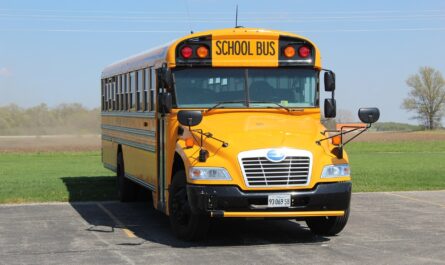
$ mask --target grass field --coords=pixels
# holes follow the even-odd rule
[[[353,176],[353,191],[391,191],[414,190],[424,190],[445,189],[445,141],[404,141],[402,142],[358,142],[352,143],[346,147],[350,160],[352,176]]]
[[[116,199],[114,173],[103,168],[100,159],[100,152],[51,152],[29,153],[0,153],[0,203],[40,202],[51,201],[68,201],[111,200]],[[353,191],[385,191],[445,189],[445,141],[431,140],[433,141],[363,142],[353,142],[346,147],[351,162],[353,181]]]
[[[38,153],[6,153],[0,154],[0,203],[41,202],[54,201],[108,200],[116,199],[115,192],[115,179],[110,176],[114,173],[102,167],[100,153],[96,151],[94,152],[66,152],[50,153],[46,152]]]

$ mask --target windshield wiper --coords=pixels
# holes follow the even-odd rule
[[[239,103],[244,103],[247,101],[243,100],[238,100],[234,101],[222,101],[218,102],[213,106],[207,109],[206,112],[208,112],[219,107],[220,106],[224,104]]]
[[[288,111],[289,112],[292,110],[290,109],[289,108],[282,105],[278,103],[270,101],[249,101],[249,103],[253,103],[268,104],[273,104]]]

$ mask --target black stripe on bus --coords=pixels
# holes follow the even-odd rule
[[[154,153],[156,152],[156,150],[155,146],[147,144],[143,144],[132,141],[106,135],[102,135],[102,140],[105,140],[115,142],[133,147],[139,149],[147,151]]]
[[[107,125],[102,125],[101,128],[103,129],[110,130],[127,133],[137,135],[148,136],[154,138],[155,136],[155,131],[149,131],[141,129],[132,128],[119,126]]]
[[[126,112],[112,111],[110,112],[101,112],[101,115],[104,116],[123,117],[135,117],[150,118],[154,118],[155,116],[155,112]]]

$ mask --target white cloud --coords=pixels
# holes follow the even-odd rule
[[[1,67],[0,70],[0,77],[8,77],[12,75],[12,74],[11,70],[5,67]]]

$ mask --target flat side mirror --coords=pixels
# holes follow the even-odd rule
[[[177,117],[178,120],[181,125],[186,126],[195,126],[201,123],[202,119],[202,115],[201,111],[193,110],[182,110],[178,112]]]
[[[324,114],[325,118],[335,118],[336,116],[336,100],[332,98],[326,98],[324,102]]]
[[[172,108],[172,97],[171,93],[167,93],[169,92],[165,93],[161,93],[159,96],[159,103],[160,109],[159,111],[165,114],[166,113],[170,113]]]
[[[325,91],[330,92],[336,91],[335,90],[335,73],[331,71],[328,71],[324,73],[324,79]]]
[[[370,124],[373,123],[377,122],[380,116],[380,112],[379,109],[374,107],[375,108],[360,108],[358,112],[359,119],[364,123]]]

